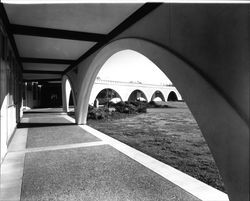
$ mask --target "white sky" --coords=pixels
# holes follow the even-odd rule
[[[155,84],[167,84],[172,83],[167,77],[156,65],[143,55],[134,51],[130,50],[123,50],[113,55],[108,59],[99,72],[97,76],[104,80],[108,80],[123,81],[127,82],[132,81],[136,82],[137,81],[144,83]]]

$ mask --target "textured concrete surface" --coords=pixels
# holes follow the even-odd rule
[[[60,145],[78,143],[83,143],[88,142],[99,141],[99,139],[83,130],[76,125],[63,125],[59,126],[41,127],[33,128],[29,128],[28,133],[27,144],[27,148],[42,147]]]
[[[68,120],[64,118],[65,114],[61,113],[61,108],[56,108],[52,110],[45,110],[47,109],[39,110],[40,109],[35,110],[31,110],[27,113],[24,114],[24,118],[28,118],[28,122],[23,122],[18,126],[21,127],[28,128],[27,144],[26,147],[29,148],[41,147],[61,145],[90,142],[99,141],[99,139],[83,130]]]
[[[22,201],[45,200],[68,200],[72,201],[79,200],[129,200],[156,201],[177,200],[190,201],[198,199],[183,190],[125,155],[108,145],[90,147],[66,150],[31,153],[26,154],[21,199]]]
[[[76,201],[80,200],[103,201],[117,200],[148,201],[191,201],[199,199],[181,188],[177,185],[171,182],[153,169],[148,167],[129,155],[137,155],[139,152],[131,148],[128,155],[123,147],[121,150],[116,147],[122,146],[120,142],[113,142],[106,140],[90,131],[78,126],[70,124],[73,120],[65,115],[56,115],[52,113],[40,113],[40,118],[36,112],[33,118],[31,112],[29,115],[25,114],[22,122],[27,124],[28,128],[19,128],[16,130],[29,132],[26,136],[20,131],[14,138],[12,148],[7,155],[4,165],[8,167],[5,172],[1,172],[5,182],[1,182],[1,200],[5,201],[11,199],[25,201],[35,201],[39,200],[48,201]],[[49,122],[50,124],[57,122],[59,125],[37,127],[39,126],[33,126],[39,123],[45,124]],[[60,125],[60,120],[63,116],[68,125]],[[14,155],[18,157],[13,163],[7,158]],[[27,136],[27,141],[26,148],[24,143]],[[141,160],[146,160],[146,154]],[[15,161],[20,161],[17,165]]]
[[[23,116],[30,118],[29,121],[29,123],[33,123],[35,126],[35,124],[39,125],[46,124],[49,126],[50,125],[59,124],[57,125],[64,124],[72,124],[72,123],[67,121],[67,120],[63,118],[63,115],[55,115],[53,114],[40,116],[39,115],[43,114],[41,113],[39,114],[34,114],[30,115],[32,114],[26,115],[26,114]],[[30,128],[33,125],[29,125]],[[25,125],[24,123],[23,125]],[[21,125],[22,127],[22,124]]]

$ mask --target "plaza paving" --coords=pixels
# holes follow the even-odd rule
[[[71,201],[82,200],[111,201],[115,200],[168,201],[182,201],[204,200],[202,196],[208,199],[211,195],[219,198],[224,196],[224,194],[202,183],[194,181],[188,176],[177,171],[146,155],[86,126],[79,126],[74,124],[70,118],[59,109],[36,109],[24,114],[21,123],[18,127],[11,143],[7,154],[1,168],[1,190],[0,201],[18,201],[54,200]],[[178,181],[181,185],[177,185]],[[165,179],[168,177],[172,179]]]

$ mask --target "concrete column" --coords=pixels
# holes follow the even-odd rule
[[[27,104],[27,108],[33,108],[34,105],[33,102],[34,104],[33,99],[33,90],[32,83],[31,82],[27,82],[27,87],[26,85],[27,89],[27,92],[26,90],[27,94],[26,96],[27,98],[26,100]]]
[[[27,82],[25,82],[23,87],[24,93],[23,101],[24,99],[23,104],[23,105],[26,109],[27,105]]]
[[[65,83],[62,81],[61,85],[62,83],[62,98],[63,110],[64,112],[68,112],[67,103],[66,98],[67,100],[66,95],[66,90]]]
[[[41,104],[41,85],[38,85],[38,105],[40,108]]]

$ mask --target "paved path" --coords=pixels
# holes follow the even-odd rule
[[[0,201],[34,201],[38,200],[61,201],[75,201],[82,200],[86,201],[90,200],[99,201],[127,200],[134,201],[169,201],[218,200],[227,200],[227,195],[178,171],[110,137],[87,126],[80,126],[73,124],[73,119],[57,110],[38,109],[25,113],[20,125],[16,131],[1,169],[1,188]]]

